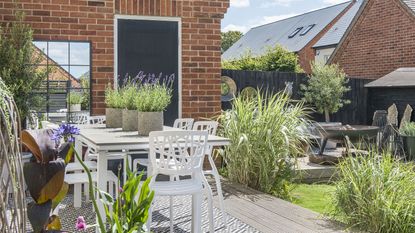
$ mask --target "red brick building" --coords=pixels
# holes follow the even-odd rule
[[[415,67],[415,2],[412,0],[366,0],[346,32],[329,61],[331,63],[338,63],[350,77],[372,78],[377,79],[401,67]]]
[[[104,96],[104,91],[108,83],[113,83],[117,74],[115,59],[117,37],[114,33],[117,22],[116,17],[134,20],[133,16],[140,16],[140,20],[175,21],[178,25],[178,57],[177,76],[180,92],[178,96],[178,114],[184,117],[208,117],[220,111],[220,75],[221,71],[220,28],[220,23],[229,6],[229,0],[92,0],[20,0],[16,7],[26,12],[26,21],[34,28],[34,40],[57,41],[87,41],[91,43],[91,70],[92,114],[103,114],[105,109]],[[0,0],[0,21],[4,23],[14,20],[13,12],[16,8],[12,0]]]

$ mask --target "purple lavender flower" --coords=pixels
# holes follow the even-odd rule
[[[54,140],[57,146],[58,146],[63,138],[65,142],[74,142],[75,140],[74,135],[79,135],[80,131],[80,129],[73,125],[69,124],[61,124],[58,129],[54,129],[53,133],[51,136],[51,140]]]
[[[122,187],[119,187],[119,191],[118,189],[119,193],[122,193],[124,191]]]
[[[87,227],[87,225],[85,220],[83,216],[79,216],[77,219],[76,226],[75,224],[76,230],[84,231],[82,230],[85,230]]]

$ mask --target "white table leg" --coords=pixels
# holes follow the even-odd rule
[[[105,191],[107,191],[107,176],[106,178],[107,172],[108,163],[107,156],[107,152],[105,151],[100,151],[98,152],[97,161],[97,185],[98,189]],[[97,197],[96,197],[98,209],[101,217],[105,225],[106,222],[106,218],[105,211],[103,204],[100,200],[97,192]],[[99,232],[98,228],[96,232]]]
[[[191,232],[194,233],[198,233],[202,231],[201,229],[202,213],[201,206],[202,208],[202,193],[196,193],[192,195],[192,217]]]

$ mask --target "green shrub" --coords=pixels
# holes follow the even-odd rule
[[[32,43],[32,39],[33,32],[30,26],[24,23],[24,13],[16,9],[15,18],[12,22],[7,24],[3,27],[0,26],[0,76],[12,94],[17,106],[22,119],[26,117],[31,109],[37,109],[43,104],[38,96],[33,95],[33,91],[39,88],[43,79],[46,77],[46,73],[45,69],[39,69],[37,65],[40,63],[40,55],[36,52],[35,47]]]
[[[298,58],[296,54],[289,51],[279,45],[274,46],[276,47],[269,47],[264,55],[258,56],[254,56],[249,52],[246,53],[239,58],[235,60],[225,61],[221,64],[223,69],[244,70],[269,71],[294,72],[302,72],[302,70],[298,63]]]
[[[307,85],[301,85],[301,88],[304,92],[304,100],[314,105],[319,113],[324,113],[326,122],[329,122],[330,120],[329,114],[337,112],[341,108],[346,104],[351,102],[348,100],[344,99],[344,93],[350,90],[350,87],[346,86],[348,82],[346,75],[343,71],[337,64],[327,65],[312,63],[312,73],[310,77],[307,81]]]
[[[339,174],[341,178],[336,184],[336,189],[334,194],[335,216],[344,222],[352,226],[357,227],[364,231],[380,233],[385,232],[396,232],[403,233],[415,232],[415,180],[414,165],[409,163],[405,164],[397,160],[390,154],[385,152],[379,157],[374,149],[368,156],[362,155],[358,157],[349,157],[339,165]]]
[[[135,103],[135,99],[138,93],[138,89],[137,85],[131,83],[127,83],[121,90],[120,88],[121,96],[122,96],[123,108],[130,110],[136,110],[137,108],[136,104]]]
[[[82,94],[78,92],[70,92],[67,98],[67,100],[68,104],[72,105],[77,104],[82,104],[84,102],[84,98],[83,94]]]
[[[307,114],[302,102],[291,104],[288,96],[282,93],[272,95],[262,94],[258,89],[253,98],[247,98],[243,96],[239,96],[234,99],[232,110],[223,113],[220,118],[222,127],[220,131],[222,136],[229,138],[231,141],[230,145],[226,147],[223,154],[229,179],[251,187],[277,196],[283,198],[290,199],[290,185],[294,175],[295,156],[304,152],[302,145],[309,141],[300,129],[308,123],[304,118]]]
[[[105,92],[105,99],[106,107],[109,108],[114,108],[119,109],[123,108],[124,103],[123,102],[122,96],[119,90],[117,89],[115,89],[115,90],[109,87],[108,86]]]
[[[400,130],[399,129],[401,135],[406,136],[415,136],[415,122],[407,122],[409,123],[405,123]]]
[[[171,102],[172,94],[172,90],[170,86],[166,84],[154,83],[147,83],[145,84],[141,84],[135,99],[136,109],[141,112],[157,112],[164,111]]]

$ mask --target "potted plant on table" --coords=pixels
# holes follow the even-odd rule
[[[406,153],[406,155],[408,160],[414,160],[415,158],[415,122],[410,122],[404,124],[399,131],[401,138],[402,136],[404,149]]]
[[[137,107],[135,103],[135,99],[138,91],[137,85],[132,83],[127,83],[121,90],[121,94],[123,102],[123,106],[124,108],[122,112],[122,129],[125,131],[137,131],[138,129],[138,114]]]
[[[171,81],[159,81],[159,79],[155,79],[155,80],[147,82],[139,83],[138,87],[138,91],[135,100],[136,107],[138,111],[138,134],[144,136],[148,136],[151,131],[161,131],[163,128],[163,112],[171,102],[172,94]]]
[[[122,112],[123,104],[122,97],[120,91],[120,90],[108,87],[105,92],[106,114],[106,127],[109,128],[121,128],[122,126]]]
[[[84,98],[82,94],[77,92],[70,92],[68,96],[67,100],[70,110],[70,112],[77,112],[81,111],[81,105],[84,101]]]

